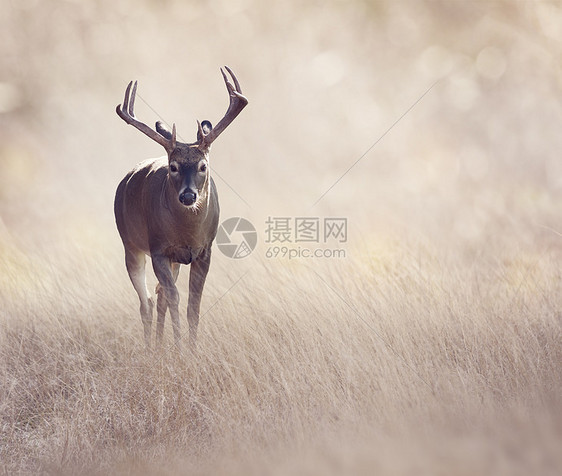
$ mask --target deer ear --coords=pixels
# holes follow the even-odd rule
[[[156,131],[165,138],[169,140],[172,139],[172,134],[170,130],[160,121],[157,121],[155,125]]]
[[[212,129],[212,124],[207,120],[205,120],[200,123],[200,126],[197,135],[197,141],[200,142],[203,140],[203,136],[209,134],[209,133]]]

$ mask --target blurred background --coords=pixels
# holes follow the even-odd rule
[[[559,2],[467,2],[446,0],[263,2],[240,0],[142,2],[2,0],[0,29],[0,224],[4,239],[13,240],[20,249],[35,250],[74,246],[98,254],[101,246],[120,247],[113,222],[112,201],[117,182],[140,160],[164,154],[160,147],[119,119],[114,110],[131,78],[140,81],[136,115],[151,126],[160,117],[176,124],[184,141],[195,141],[196,119],[220,120],[229,102],[218,68],[226,63],[235,71],[251,104],[213,147],[211,159],[221,199],[222,217],[243,215],[261,226],[268,215],[347,216],[350,220],[350,238],[369,240],[370,234],[391,230],[450,242],[487,243],[492,235],[528,232],[517,239],[560,243],[561,222],[562,172],[561,96],[562,6]],[[400,118],[399,122],[312,208],[313,204]]]
[[[546,252],[559,256],[562,227],[561,95],[562,7],[558,2],[364,1],[282,2],[266,3],[247,0],[197,2],[23,1],[3,1],[0,29],[0,241],[5,269],[34,273],[40,262],[49,264],[48,274],[62,276],[65,265],[72,277],[77,261],[87,265],[91,273],[128,282],[122,264],[122,248],[114,223],[112,203],[117,182],[139,161],[164,154],[162,148],[125,123],[114,113],[131,78],[140,81],[136,115],[151,126],[159,118],[176,123],[182,140],[195,141],[196,119],[217,122],[225,111],[229,100],[218,67],[227,64],[235,71],[251,103],[213,146],[211,161],[220,196],[222,219],[240,215],[253,221],[263,241],[267,216],[347,216],[350,253],[384,255],[397,241],[428,242],[434,248],[474,256],[508,250],[540,257]],[[5,275],[4,291],[12,278]],[[233,264],[221,256],[227,269]]]

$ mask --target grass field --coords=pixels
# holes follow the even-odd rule
[[[373,474],[410,474],[554,474],[560,469],[561,417],[560,278],[559,255],[504,254],[466,259],[441,255],[435,250],[396,242],[393,247],[370,256],[363,249],[339,266],[275,265],[255,258],[233,289],[221,297],[238,278],[226,260],[217,259],[207,288],[198,353],[144,352],[136,299],[121,267],[100,270],[93,265],[100,260],[71,253],[61,273],[61,256],[42,264],[17,258],[4,246],[2,294],[4,323],[1,351],[2,461],[7,472],[24,469],[74,473],[78,470],[173,473],[174,469],[201,474]]]
[[[559,4],[546,2],[372,2],[284,3],[272,8],[249,1],[191,4],[142,2],[140,7],[100,0],[87,7],[75,2],[9,3],[1,21],[0,138],[0,468],[5,474],[384,475],[560,474],[562,467],[562,243],[561,89]],[[258,247],[246,260],[229,260],[215,248],[204,295],[197,353],[172,348],[171,324],[166,322],[164,350],[145,351],[137,297],[126,275],[122,247],[112,219],[112,201],[116,184],[135,163],[162,151],[116,117],[114,110],[129,79],[139,77],[138,117],[157,120],[152,109],[178,123],[179,134],[192,141],[196,118],[218,120],[228,101],[217,67],[226,63],[236,72],[251,103],[213,148],[212,163],[221,199],[221,217],[244,216],[253,222],[259,233]],[[349,227],[345,258],[307,259],[266,258],[265,225],[268,216],[347,217]],[[179,279],[182,317],[185,313],[188,274],[184,266]],[[150,289],[157,283],[149,270]]]

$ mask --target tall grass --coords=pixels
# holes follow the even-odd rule
[[[301,474],[423,471],[429,474],[472,474],[483,471],[516,474],[553,472],[559,467],[561,377],[560,270],[548,259],[523,264],[509,261],[476,263],[444,256],[420,243],[417,250],[400,246],[372,260],[357,258],[335,265],[284,265],[255,257],[236,286],[224,294],[234,281],[220,258],[210,278],[197,353],[175,350],[168,335],[163,351],[144,351],[135,297],[120,267],[112,265],[106,283],[90,263],[74,264],[62,275],[50,277],[59,282],[54,292],[37,282],[30,286],[22,269],[6,268],[15,290],[27,286],[25,298],[12,291],[2,295],[7,324],[3,326],[1,346],[2,460],[5,471],[100,472],[192,472],[196,474]],[[86,273],[99,294],[83,297],[87,284],[78,277]]]

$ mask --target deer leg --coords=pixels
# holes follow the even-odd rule
[[[197,335],[197,331],[200,314],[200,306],[203,289],[210,264],[211,252],[210,247],[191,264],[189,284],[189,298],[187,310],[187,318],[189,326],[189,338],[191,347],[195,349]]]
[[[140,303],[140,309],[141,319],[143,323],[145,344],[147,348],[150,348],[150,343],[151,327],[153,311],[153,301],[148,291],[146,284],[145,266],[146,258],[143,252],[126,249],[126,255],[125,257],[127,270],[132,283],[139,297]]]
[[[166,303],[169,309],[172,322],[175,343],[179,346],[180,334],[179,313],[178,309],[179,301],[179,294],[176,287],[172,269],[172,264],[169,258],[161,255],[153,254],[152,257],[152,262],[154,271],[159,283],[161,291],[163,291]]]
[[[156,342],[158,347],[161,347],[162,344],[165,316],[168,306],[164,290],[159,283],[156,286],[155,292],[157,295],[157,314],[156,337]]]
[[[165,294],[164,290],[159,283],[156,287],[157,301],[157,316],[156,337],[156,341],[158,346],[162,346],[163,332],[164,328],[165,316],[168,306],[167,300]],[[179,274],[180,267],[180,263],[172,263],[172,272],[174,283],[176,282]]]

